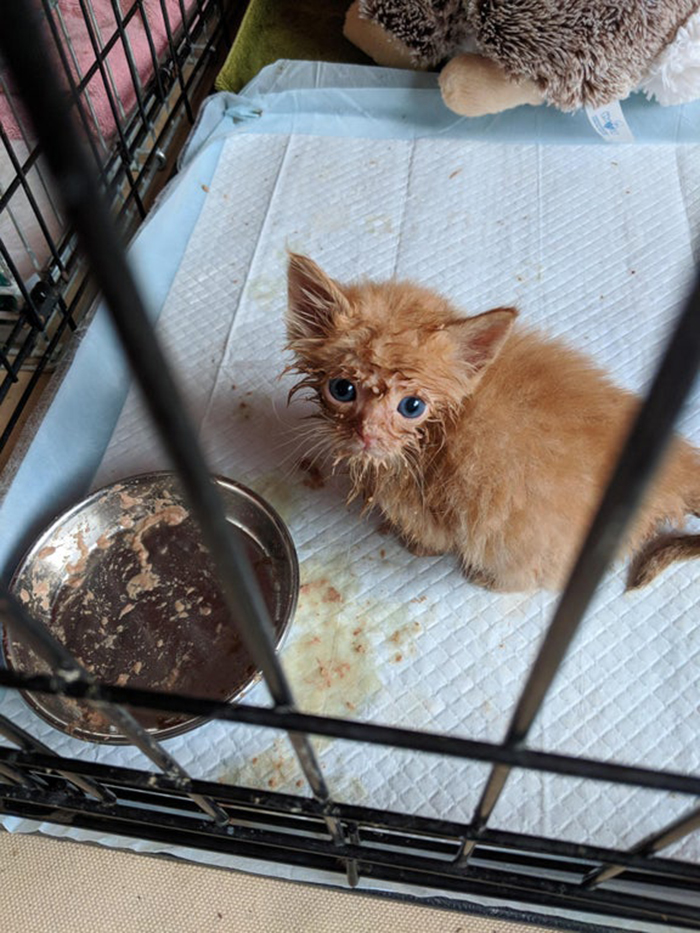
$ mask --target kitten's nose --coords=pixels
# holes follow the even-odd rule
[[[372,429],[359,424],[357,433],[366,451],[376,444],[377,440],[377,434]]]

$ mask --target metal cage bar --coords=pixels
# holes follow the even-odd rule
[[[178,148],[192,124],[199,102],[212,89],[214,76],[226,50],[231,25],[239,21],[248,0],[193,0],[178,6],[178,22],[169,23],[169,37],[157,48],[153,30],[164,32],[159,5],[147,7],[142,0],[110,0],[114,23],[108,27],[96,17],[89,0],[75,7],[75,17],[82,11],[84,40],[93,50],[91,62],[74,49],[71,23],[55,0],[36,0],[49,34],[49,43],[57,68],[69,86],[70,100],[105,193],[125,239],[133,235],[174,166]],[[69,344],[74,327],[89,311],[96,295],[86,265],[80,260],[76,238],[58,204],[57,192],[47,178],[43,155],[0,61],[0,86],[8,122],[1,129],[0,159],[5,163],[0,190],[0,285],[8,278],[12,288],[0,295],[0,456],[28,404],[38,393],[43,372],[50,371]],[[54,301],[44,303],[41,320],[33,316],[32,290],[38,282]],[[111,128],[101,124],[95,97],[98,86],[102,87]],[[137,64],[132,47],[132,29],[145,38],[144,52]],[[125,75],[117,82],[111,62],[115,54],[124,54]],[[21,392],[16,386],[22,374]],[[68,314],[68,331],[63,319]]]

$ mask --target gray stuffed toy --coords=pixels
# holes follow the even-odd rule
[[[346,16],[345,35],[380,64],[398,67],[434,68],[447,59],[439,80],[445,105],[461,115],[474,116],[496,113],[518,105],[547,103],[564,111],[606,105],[638,89],[665,106],[700,99],[700,0],[473,0],[354,0]]]

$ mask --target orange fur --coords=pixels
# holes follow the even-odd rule
[[[341,287],[304,256],[290,255],[288,337],[301,380],[292,392],[308,387],[317,403],[315,443],[329,461],[346,465],[354,494],[380,510],[412,551],[419,553],[456,553],[472,580],[498,590],[558,588],[565,582],[639,403],[635,396],[615,386],[591,361],[559,342],[513,325],[518,312],[504,307],[467,319],[436,293],[409,283],[364,283]],[[700,511],[700,452],[677,437],[624,543],[627,552],[638,552],[632,586],[647,582],[671,560],[697,553],[697,539],[688,539],[687,554],[677,535],[662,560],[652,542],[661,531],[682,528],[687,513]],[[426,403],[426,410],[413,419],[402,416],[397,406],[408,397]],[[334,398],[328,379],[344,380],[340,388],[356,395],[350,401]]]

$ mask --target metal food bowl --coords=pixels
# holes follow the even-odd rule
[[[231,621],[195,520],[190,516],[173,473],[161,472],[135,476],[101,489],[58,517],[45,531],[23,559],[12,580],[11,589],[32,616],[43,623],[80,663],[107,684],[172,692],[236,702],[260,677],[243,645],[235,623]],[[298,559],[289,532],[277,514],[258,494],[230,480],[214,476],[233,533],[240,536],[268,604],[278,650],[293,616],[299,589]],[[52,726],[72,736],[91,742],[126,744],[128,740],[99,711],[71,698],[22,692],[25,701]],[[158,738],[168,738],[190,730],[205,721],[202,717],[132,708],[131,712],[143,727]],[[25,673],[47,673],[49,668],[21,638],[19,632],[3,631],[3,648],[8,668]]]

